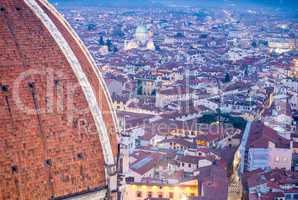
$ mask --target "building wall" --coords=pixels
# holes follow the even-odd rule
[[[258,148],[250,148],[249,150],[248,157],[249,161],[248,162],[248,170],[251,171],[259,168],[263,169],[268,166],[269,162],[269,153],[268,149]]]
[[[290,98],[289,104],[290,103],[292,111],[293,110],[298,110],[298,94],[294,95]]]
[[[292,169],[291,168],[292,160],[292,149],[287,149],[272,148],[269,152],[269,165],[272,169],[277,168],[281,169],[284,168],[288,170]]]
[[[175,186],[168,186],[148,185],[145,184],[141,185],[128,185],[124,186],[123,199],[136,200],[143,200],[148,197],[150,193],[154,199],[162,196],[162,198],[168,198],[172,200],[180,200],[184,198],[185,197],[198,196],[198,186],[196,185],[182,186],[179,185]]]
[[[280,169],[285,168],[289,170],[291,169],[292,155],[292,149],[281,149],[272,147],[267,149],[259,148],[251,148],[250,147],[248,157],[249,155],[249,160],[248,165],[249,163],[248,170],[251,171],[259,168],[264,169],[269,166],[271,169],[278,168]]]
[[[198,164],[191,163],[181,162],[179,164],[179,169],[185,171],[183,172],[187,172],[191,173],[198,168]]]
[[[155,102],[156,107],[164,107],[172,102],[177,101],[185,101],[193,99],[195,95],[190,93],[173,94],[168,95],[164,94],[159,94],[161,93],[157,92],[156,97],[156,104]]]
[[[208,166],[211,166],[213,163],[211,161],[204,159],[200,160],[199,159],[198,166],[200,168]]]

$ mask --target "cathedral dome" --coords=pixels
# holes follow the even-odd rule
[[[145,26],[141,25],[139,26],[138,26],[136,30],[135,35],[136,40],[142,43],[143,44],[145,44],[148,40],[149,36],[148,32],[149,34],[148,30]]]
[[[105,83],[91,56],[83,44],[61,15],[45,0],[1,0],[0,9],[0,122],[0,199],[28,199],[32,200],[49,199],[59,199],[92,193],[98,196],[97,200],[106,195],[108,191],[116,191],[117,183],[116,175],[117,141],[117,121]]]

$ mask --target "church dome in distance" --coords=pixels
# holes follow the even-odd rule
[[[135,39],[143,44],[145,44],[148,40],[149,37],[148,30],[144,25],[139,25],[136,29],[135,35]]]

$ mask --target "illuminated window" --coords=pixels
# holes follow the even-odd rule
[[[278,157],[276,157],[275,160],[277,162],[279,162],[280,158]]]
[[[137,191],[137,196],[138,198],[142,197],[142,192],[141,191]]]
[[[285,161],[287,161],[287,158],[285,157],[282,159]]]
[[[172,192],[169,193],[169,198],[174,198],[174,193]]]
[[[158,195],[158,198],[163,198],[163,193],[160,192]]]

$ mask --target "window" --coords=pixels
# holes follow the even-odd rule
[[[29,81],[28,86],[30,89],[34,89],[35,85],[35,83],[34,82],[30,82]]]
[[[6,85],[2,85],[1,88],[2,92],[8,92],[8,86]]]
[[[286,194],[285,197],[286,200],[291,200],[291,194]]]
[[[147,194],[147,197],[150,198],[152,197],[152,192],[150,190]]]
[[[46,167],[51,167],[52,165],[52,160],[50,159],[45,160],[45,163],[44,163]]]
[[[158,195],[158,198],[163,198],[163,193],[161,191]]]
[[[191,164],[189,162],[188,167],[191,168]]]
[[[169,197],[170,199],[174,198],[174,193],[172,192],[169,193]]]
[[[139,198],[143,197],[142,196],[142,192],[141,191],[137,191],[137,195],[135,195]]]
[[[78,160],[83,160],[84,158],[84,157],[83,153],[78,153],[77,156]]]
[[[280,158],[278,157],[276,157],[275,160],[277,162],[279,162]]]
[[[11,168],[12,172],[15,173],[19,170],[18,169],[16,165],[13,165]]]
[[[54,79],[54,85],[57,86],[60,84],[60,80],[56,79],[55,81]]]
[[[184,167],[184,163],[182,163],[182,167]]]

